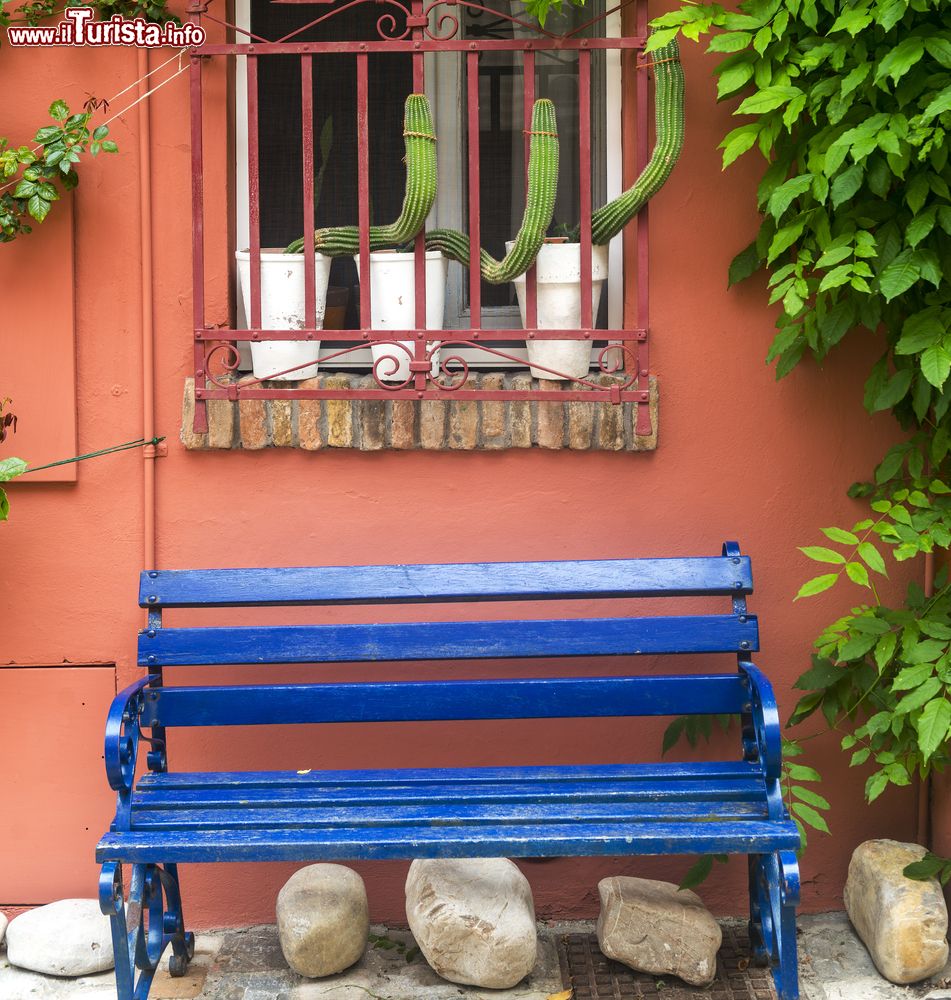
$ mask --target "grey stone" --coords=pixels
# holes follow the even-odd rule
[[[109,918],[101,913],[97,899],[65,899],[22,913],[9,923],[7,930],[7,959],[14,966],[47,975],[78,977],[113,968],[113,950]]]
[[[604,878],[599,884],[601,907],[597,928],[599,946],[604,954],[636,970],[656,975],[672,974],[693,985],[708,985],[716,976],[716,954],[722,942],[722,933],[716,921],[696,894],[688,890],[680,890],[673,883],[623,876]]]
[[[454,983],[498,989],[512,988],[531,972],[536,963],[538,946],[531,886],[521,872],[509,859],[442,859],[414,860],[406,880],[406,913],[410,928],[427,962],[438,975]]]
[[[940,884],[936,879],[917,881],[906,878],[902,872],[907,865],[922,858],[926,852],[920,845],[881,839],[864,842],[853,852],[843,898],[848,916],[881,974],[893,983],[904,984],[916,982],[934,975],[944,967],[949,953],[947,938],[948,912]]]
[[[0,913],[0,945],[3,944],[8,924],[8,918],[2,913]]]
[[[363,879],[352,869],[336,864],[315,864],[299,870],[289,879],[278,895],[276,910],[281,949],[288,964],[294,971],[306,977],[317,978],[342,972],[360,959],[366,947],[369,930],[369,916],[367,896]]]

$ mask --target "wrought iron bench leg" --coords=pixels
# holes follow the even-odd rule
[[[171,945],[170,974],[176,977],[183,975],[194,952],[194,935],[184,931],[181,902],[176,866],[132,865],[132,877],[126,902],[122,876],[122,865],[118,862],[108,862],[102,866],[99,887],[100,908],[111,920],[118,1000],[146,1000],[154,975],[166,946]]]
[[[750,937],[754,961],[770,965],[779,1000],[799,1000],[796,928],[796,907],[799,902],[799,869],[794,852],[777,852],[769,855],[750,855],[749,862],[750,903]]]

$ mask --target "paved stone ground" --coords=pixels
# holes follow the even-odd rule
[[[273,925],[199,935],[195,959],[186,978],[171,980],[165,972],[156,977],[149,1000],[464,1000],[543,1000],[562,989],[555,935],[591,931],[590,925],[572,924],[540,927],[539,964],[531,977],[513,990],[483,990],[449,984],[435,975],[420,956],[409,932],[373,927],[370,946],[363,960],[348,973],[318,981],[304,980],[287,969]],[[936,979],[909,987],[894,986],[880,978],[863,945],[854,934],[844,913],[802,917],[800,923],[801,980],[803,1000],[951,1000],[951,963]],[[0,950],[0,1000],[116,1000],[112,973],[69,980],[46,977],[12,968]],[[697,989],[698,1000],[702,1000],[706,991]]]

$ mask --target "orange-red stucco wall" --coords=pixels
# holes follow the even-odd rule
[[[861,405],[863,375],[876,355],[876,344],[855,339],[821,369],[808,362],[779,385],[763,360],[773,329],[762,282],[727,291],[727,265],[756,229],[753,192],[759,164],[750,161],[721,174],[716,146],[729,125],[728,109],[716,106],[711,61],[687,48],[687,145],[682,161],[651,209],[652,366],[660,380],[660,445],[654,454],[332,452],[186,453],[178,442],[182,387],[191,362],[189,151],[186,74],[153,98],[152,178],[154,186],[157,431],[168,438],[168,457],[157,460],[157,562],[162,567],[568,558],[717,553],[724,538],[736,538],[753,557],[757,587],[751,606],[761,616],[763,651],[758,660],[774,680],[785,716],[793,705],[792,681],[807,667],[811,638],[855,596],[834,591],[808,603],[791,600],[811,568],[794,547],[815,541],[820,527],[860,516],[844,489],[868,472],[896,431],[887,418],[868,418]],[[30,859],[61,871],[63,895],[95,895],[92,846],[110,819],[97,746],[73,737],[58,691],[56,664],[115,664],[120,688],[140,674],[134,663],[137,573],[142,567],[143,455],[133,451],[82,464],[76,484],[13,484],[11,521],[0,526],[4,582],[0,614],[0,671],[31,664],[48,667],[46,711],[16,733],[24,756],[53,742],[60,766],[45,773],[47,794],[25,822],[51,823],[61,810],[94,802],[99,827],[62,839],[55,856]],[[86,165],[75,202],[78,446],[82,452],[138,437],[142,426],[138,198],[137,113],[132,111],[111,127],[122,152]],[[538,723],[415,727],[410,738],[392,726],[302,734],[249,731],[173,734],[172,766],[197,768],[212,760],[259,768],[473,761],[595,760],[657,755],[662,723]],[[810,744],[810,757],[825,773],[834,837],[813,836],[804,863],[804,908],[837,908],[850,851],[868,835],[914,837],[915,797],[889,792],[873,809],[862,805],[863,774],[850,773],[832,738]],[[112,95],[136,77],[136,53],[10,50],[0,50],[5,109],[14,115],[0,130],[26,142],[55,96],[80,104],[87,94]],[[292,865],[185,867],[186,914],[199,927],[272,920],[275,896]],[[685,862],[637,860],[526,862],[541,916],[592,916],[598,877],[619,872],[680,876]],[[213,202],[211,271],[220,277],[209,320],[227,301],[225,88],[221,79],[209,94],[211,146],[207,187]],[[43,342],[43,275],[29,270],[0,291],[1,301],[33,302],[35,323],[15,331],[0,328],[3,353],[32,349]],[[400,921],[405,863],[360,865],[368,878],[373,919]],[[740,914],[745,905],[743,865],[736,859],[700,890],[716,911]],[[411,676],[414,670],[372,667],[360,676]],[[33,384],[16,392],[43,393],[42,351]],[[8,898],[0,884],[0,905],[29,904],[41,899]],[[38,673],[20,670],[25,685]],[[0,453],[16,454],[16,439]]]

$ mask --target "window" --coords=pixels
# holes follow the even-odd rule
[[[524,205],[523,74],[521,62],[513,51],[485,51],[479,58],[481,244],[497,259],[505,254],[505,243],[517,230]],[[300,72],[296,58],[262,59],[259,72],[262,247],[283,247],[300,235],[302,212],[300,118]],[[315,207],[316,227],[355,224],[357,215],[355,63],[351,56],[324,55],[314,63]],[[468,232],[465,112],[465,60],[460,52],[427,54],[425,75],[439,143],[439,189],[426,229],[446,227]],[[398,215],[403,194],[402,147],[402,96],[412,90],[411,56],[369,59],[371,223],[387,221]],[[576,223],[579,200],[577,51],[538,52],[535,65],[537,97],[550,96],[557,105],[562,154],[553,230]],[[593,203],[597,206],[621,192],[620,50],[593,52],[591,173]],[[236,0],[236,24],[263,38],[280,38],[312,22],[321,10],[311,4]],[[457,7],[461,36],[467,39],[511,39],[532,34],[507,18],[525,16],[519,0],[485,0],[485,9]],[[237,60],[236,136],[237,174],[235,216],[238,246],[248,246],[247,79],[244,60]],[[620,37],[620,11],[604,16],[604,0],[595,0],[582,9],[566,4],[565,14],[551,13],[546,27],[557,34],[578,30],[579,37]],[[382,6],[356,6],[296,36],[294,40],[375,39]],[[483,327],[506,329],[521,326],[513,284],[482,284]],[[611,244],[609,277],[596,321],[600,328],[622,326],[623,247],[619,236]],[[468,329],[470,320],[468,276],[460,265],[449,266],[444,329]],[[347,290],[347,327],[359,327],[356,266],[349,258],[336,258],[332,266],[330,287]],[[456,350],[474,367],[519,367],[519,363],[471,349]],[[368,349],[333,360],[335,369],[370,369]],[[339,352],[343,345],[324,336],[321,357]],[[505,352],[524,360],[525,347],[505,340]],[[238,294],[239,327],[248,326]],[[242,369],[250,370],[250,357],[244,355]]]
[[[236,0],[236,25],[208,13],[208,19],[228,28],[235,41],[210,42],[192,51],[193,241],[195,344],[195,432],[207,427],[205,405],[208,399],[386,398],[499,400],[525,394],[535,400],[648,403],[646,211],[638,217],[631,273],[637,275],[637,330],[622,327],[622,241],[612,240],[609,271],[599,315],[591,316],[585,289],[595,290],[588,223],[593,207],[621,192],[621,54],[643,50],[647,19],[645,0],[630,0],[637,12],[638,36],[621,37],[619,7],[606,14],[600,0],[581,12],[573,8],[545,30],[512,14],[522,6],[510,0],[350,0],[330,6],[289,0]],[[387,327],[371,320],[371,281],[358,285],[352,257],[317,258],[308,244],[294,265],[304,306],[291,324],[261,313],[263,264],[256,251],[281,247],[314,227],[360,222],[362,261],[369,267],[367,225],[392,221],[403,199],[403,100],[423,90],[432,107],[439,144],[439,190],[426,227],[460,229],[498,258],[522,218],[527,147],[550,132],[529,132],[533,101],[549,97],[557,108],[561,166],[551,237],[581,221],[580,294],[573,299],[582,316],[567,329],[554,319],[534,318],[536,269],[513,283],[491,285],[479,279],[478,257],[469,269],[453,263],[437,284],[424,276],[421,234],[407,262],[415,275],[396,288],[416,286],[418,305],[424,282],[447,293],[437,321],[417,313]],[[235,326],[209,323],[205,311],[205,240],[203,155],[204,67],[213,59],[229,59],[235,67],[235,210],[237,242],[245,275]],[[266,349],[320,345],[320,373],[361,366],[374,378],[340,386],[307,381],[303,363],[235,383],[228,374],[239,368],[237,346],[244,338]],[[470,368],[525,367],[525,347],[572,346],[581,353],[579,368],[534,362],[532,387],[468,379]],[[329,284],[351,292],[347,317],[337,325],[317,323],[312,287],[315,263],[330,269]],[[637,170],[647,162],[648,75],[635,73]],[[367,345],[405,352],[406,378],[372,367]],[[651,433],[647,407],[638,408],[637,435]],[[524,286],[524,324],[514,303],[513,284]],[[292,261],[279,255],[268,266],[289,277]],[[436,329],[457,331],[451,336],[430,336]]]

